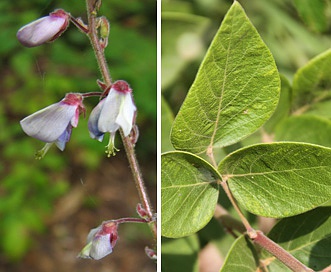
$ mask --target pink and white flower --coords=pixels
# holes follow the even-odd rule
[[[106,98],[100,101],[98,105],[94,108],[89,117],[88,126],[91,138],[102,141],[105,133],[110,132],[110,139],[107,152],[109,155],[114,154],[115,147],[114,146],[114,142],[116,131],[121,128],[125,137],[129,135],[135,122],[136,108],[132,95],[132,90],[126,81],[119,80],[112,85]]]
[[[91,230],[88,235],[87,240],[87,244],[80,253],[78,257],[87,259],[91,259],[98,260],[106,256],[111,253],[116,244],[118,237],[117,228],[118,230],[118,224],[113,221],[104,221],[100,226]]]
[[[62,9],[58,9],[51,13],[47,16],[43,17],[24,26],[18,30],[17,35],[19,42],[23,45],[27,47],[33,47],[38,46],[47,42],[53,41],[57,38],[68,28],[70,15]]]
[[[70,140],[71,132],[73,127],[77,127],[80,113],[85,112],[85,109],[83,103],[83,96],[78,93],[68,93],[63,100],[36,112],[20,121],[21,127],[26,134],[32,137],[47,143],[55,143],[59,149],[63,151],[66,143]]]

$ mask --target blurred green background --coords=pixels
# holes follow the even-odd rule
[[[47,14],[57,8],[61,8],[86,21],[85,0],[55,0],[51,1],[39,0],[0,1],[0,31],[0,89],[1,93],[0,108],[0,237],[0,271],[30,271],[26,263],[30,261],[31,271],[71,271],[79,265],[84,265],[78,271],[85,271],[90,264],[106,266],[113,261],[112,257],[99,263],[86,261],[77,261],[74,255],[68,255],[73,261],[64,259],[65,253],[53,254],[49,252],[55,263],[73,262],[69,265],[52,269],[51,266],[34,265],[31,251],[42,251],[46,245],[50,248],[56,241],[55,228],[58,222],[65,219],[66,224],[76,226],[70,220],[81,226],[76,216],[85,210],[96,216],[80,228],[82,232],[65,250],[72,250],[76,255],[84,244],[89,229],[98,225],[101,221],[115,217],[135,216],[136,193],[122,145],[118,140],[117,147],[121,149],[116,157],[106,158],[104,148],[108,140],[106,136],[103,143],[90,139],[87,127],[88,115],[97,102],[98,98],[86,99],[87,115],[85,119],[81,116],[78,127],[73,130],[72,136],[63,153],[54,146],[40,162],[34,159],[35,151],[43,147],[43,143],[27,136],[20,128],[19,121],[26,116],[62,99],[67,92],[84,92],[99,91],[96,81],[100,76],[96,62],[87,37],[76,29],[72,24],[62,36],[53,43],[34,48],[25,48],[16,40],[16,32],[22,26]],[[138,110],[137,122],[140,132],[140,137],[136,146],[138,157],[155,207],[156,197],[156,70],[156,2],[152,0],[141,1],[137,0],[104,0],[99,14],[107,17],[111,23],[109,44],[105,51],[113,80],[124,79],[131,85]],[[155,266],[144,255],[144,246],[149,243],[152,247],[149,229],[141,226],[136,228],[124,227],[127,233],[121,240],[144,241],[136,250],[142,262],[134,265],[140,271],[148,271]],[[122,187],[131,186],[130,194],[123,198],[123,203],[112,202],[112,185],[120,192],[128,193],[128,189]],[[61,218],[61,210],[65,215],[66,205],[60,209],[62,203],[67,203],[69,211],[75,205],[70,214]],[[102,194],[98,188],[109,188],[110,194]],[[67,230],[66,236],[77,235],[76,231]],[[118,264],[113,270],[126,271]],[[117,173],[112,181],[111,169]],[[122,183],[117,188],[114,184],[117,180]],[[124,177],[119,169],[123,169]]]

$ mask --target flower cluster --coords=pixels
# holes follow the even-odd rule
[[[80,114],[85,112],[85,108],[83,104],[83,98],[90,95],[77,93],[69,93],[59,102],[49,106],[27,117],[20,122],[24,132],[30,136],[40,140],[46,142],[46,146],[38,153],[38,157],[42,157],[53,143],[57,145],[59,149],[63,151],[66,144],[70,139],[72,128],[77,126]],[[106,153],[107,151],[108,156],[115,154],[115,149],[114,143],[116,131],[121,128],[125,137],[129,136],[130,132],[135,126],[136,107],[133,101],[132,90],[126,81],[119,80],[106,88],[107,96],[101,100],[91,113],[88,124],[89,131],[92,138],[102,141],[105,133],[110,132],[110,138]],[[67,12],[61,9],[58,9],[46,16],[30,23],[18,30],[17,37],[21,44],[28,47],[38,46],[47,42],[53,41],[61,35],[67,28],[70,20],[83,31],[88,31],[86,27],[80,19],[75,19]],[[105,17],[100,17],[100,23],[101,33],[100,42],[106,46],[105,38],[107,39],[109,31],[109,23]]]
[[[78,126],[79,115],[86,112],[83,103],[84,94],[76,93],[69,93],[59,102],[51,105],[23,119],[20,123],[22,128],[26,134],[37,139],[47,143],[46,147],[40,155],[41,158],[52,143],[56,144],[60,150],[64,150],[66,144],[70,139],[72,128]],[[101,100],[97,106],[92,110],[88,124],[89,131],[92,138],[102,141],[105,133],[110,132],[110,138],[106,153],[109,155],[114,154],[116,149],[114,145],[115,135],[117,131],[121,128],[125,137],[129,135],[135,121],[136,107],[133,101],[132,91],[127,82],[120,80],[114,83],[110,89],[107,96]]]
[[[77,127],[81,113],[85,116],[86,110],[83,102],[85,98],[92,96],[99,96],[101,100],[91,113],[88,122],[88,127],[91,138],[96,139],[101,142],[105,133],[110,133],[110,138],[106,153],[109,155],[115,154],[116,149],[114,144],[116,132],[120,129],[124,137],[130,137],[131,142],[135,142],[138,136],[138,131],[135,123],[136,113],[137,110],[133,100],[132,91],[128,83],[122,80],[119,80],[108,86],[101,82],[97,82],[104,92],[92,93],[67,93],[62,100],[36,112],[20,121],[21,126],[24,132],[30,136],[46,143],[45,147],[36,154],[38,158],[42,158],[51,145],[55,144],[62,152],[65,148],[66,144],[70,139],[73,128]],[[33,22],[19,29],[17,36],[20,43],[25,46],[30,47],[38,46],[47,42],[51,42],[58,38],[67,28],[70,20],[84,32],[88,33],[88,29],[80,19],[72,18],[70,14],[60,8],[50,14]],[[117,229],[119,224],[125,222],[148,223],[147,212],[140,205],[138,211],[142,218],[124,218],[116,220],[105,221],[98,227],[90,231],[87,238],[87,244],[81,252],[78,257],[98,260],[111,253],[118,239]],[[109,30],[109,21],[104,17],[100,17],[97,28],[100,28],[100,45],[104,49],[107,45]],[[148,251],[150,256],[154,256],[153,251]]]

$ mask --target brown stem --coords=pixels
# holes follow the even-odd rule
[[[246,230],[250,237],[254,237],[256,231],[253,229],[248,221],[242,213],[236,201],[232,195],[231,191],[229,189],[226,178],[225,180],[221,182],[221,184],[223,188],[229,199],[234,207],[242,222],[246,229]]]
[[[273,255],[284,264],[295,272],[301,272],[305,271],[309,272],[313,272],[313,270],[307,267],[285,250],[269,238],[266,236],[260,231],[256,231],[256,236],[254,237],[250,237],[253,241],[255,243],[259,245]]]
[[[95,53],[96,57],[103,79],[107,86],[111,86],[112,85],[112,81],[108,67],[105,57],[103,49],[99,42],[99,39],[97,31],[96,12],[95,7],[96,1],[94,0],[86,0],[88,13],[87,11],[88,19],[88,28],[89,30],[88,35]]]
[[[97,61],[105,84],[108,86],[112,86],[112,81],[106,60],[105,58],[104,51],[100,43],[97,31],[97,24],[96,20],[97,10],[101,3],[101,1],[97,0],[86,0],[87,7],[88,23],[88,30],[89,28],[88,37],[89,37],[96,56]],[[135,153],[134,146],[131,142],[129,137],[124,137],[122,130],[120,130],[121,137],[124,145],[128,160],[130,164],[133,176],[139,195],[141,201],[143,206],[151,219],[153,218],[153,211],[151,203],[145,187],[143,178],[142,177],[137,159]],[[149,225],[153,233],[155,240],[157,237],[157,229],[155,220],[150,220],[152,221]]]

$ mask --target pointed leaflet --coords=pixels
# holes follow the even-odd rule
[[[258,263],[258,258],[257,253],[254,247],[248,238],[242,235],[235,241],[228,253],[225,261],[220,271],[221,272],[238,272],[236,271],[245,272],[253,272],[257,271]]]
[[[331,253],[330,249],[331,241],[331,207],[321,207],[300,215],[280,220],[267,236],[277,243],[299,260],[304,264],[316,271],[320,271],[331,263]],[[291,271],[278,261],[274,260],[268,267],[269,271]],[[262,254],[262,259],[270,259],[270,254],[264,251]]]
[[[197,153],[202,153],[212,146],[223,147],[237,142],[257,130],[271,115],[276,107],[279,95],[280,81],[276,66],[272,55],[247,17],[244,11],[238,2],[234,2],[224,19],[222,24],[211,45],[202,63],[195,80],[175,120],[171,135],[174,148]]]
[[[162,215],[161,230],[161,234],[166,237],[174,238],[186,236],[196,232],[205,226],[213,216],[218,197],[218,190],[217,181],[219,178],[217,172],[209,163],[194,155],[186,152],[169,152],[162,155],[161,159],[161,211]]]
[[[284,143],[261,144],[243,148],[231,154],[222,161],[219,166],[219,172],[223,178],[227,180],[230,190],[238,202],[246,209],[254,214],[268,217],[281,218],[299,214],[315,208],[331,199],[331,149],[312,144],[283,142]]]

